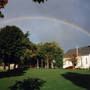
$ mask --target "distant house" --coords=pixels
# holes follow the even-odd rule
[[[73,62],[75,58],[76,62],[75,68],[88,69],[90,68],[90,46],[86,46],[88,47],[84,47],[73,49],[71,49],[66,52],[64,56],[63,63],[63,68],[66,68],[73,67],[73,65],[72,60]]]

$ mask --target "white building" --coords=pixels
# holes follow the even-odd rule
[[[90,46],[86,46],[88,47],[83,47],[75,49],[72,49],[66,52],[64,56],[63,63],[63,68],[66,68],[73,67],[72,61],[75,60],[76,60],[76,63],[75,68],[89,69],[90,67]]]

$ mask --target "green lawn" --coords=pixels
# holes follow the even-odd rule
[[[4,74],[0,73],[1,74],[0,77],[0,90],[10,90],[9,87],[15,84],[16,81],[18,81],[29,78],[38,78],[45,81],[45,83],[44,83],[42,88],[41,86],[41,90],[90,90],[90,84],[89,86],[90,78],[90,71],[88,70],[71,70],[55,69],[29,69],[21,73],[20,72],[16,72],[14,76],[14,72],[12,75],[9,75],[5,73]]]

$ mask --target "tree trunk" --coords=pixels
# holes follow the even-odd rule
[[[10,70],[10,63],[8,63],[8,70]]]
[[[47,58],[47,65],[46,67],[48,70],[49,66],[49,62]]]
[[[51,61],[51,67],[53,70],[54,66],[53,61]]]
[[[6,69],[6,64],[4,62],[3,67],[5,71]]]
[[[39,67],[39,60],[37,58],[37,70]]]
[[[13,69],[16,69],[16,64],[14,64]]]
[[[41,68],[43,68],[43,58],[41,61]]]

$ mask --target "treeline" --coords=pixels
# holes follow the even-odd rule
[[[45,68],[49,68],[62,67],[63,51],[62,49],[57,43],[53,42],[49,42],[36,44],[30,41],[29,37],[29,33],[27,32],[28,33],[23,33],[21,29],[16,26],[6,26],[0,29],[0,62],[3,66],[5,70],[7,66],[9,71],[10,69],[10,64],[13,64],[13,69],[17,68],[26,67],[30,67]]]

